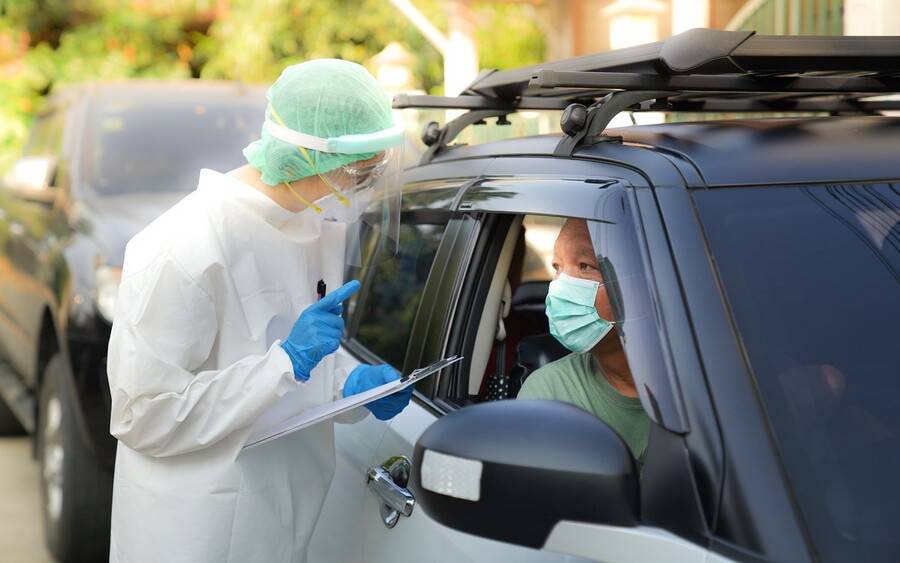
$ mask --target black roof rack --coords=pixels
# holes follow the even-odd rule
[[[426,108],[470,110],[441,128],[435,122],[428,125],[422,138],[430,148],[422,158],[425,163],[467,127],[495,116],[502,125],[508,114],[523,110],[565,109],[561,123],[565,136],[556,154],[570,155],[577,146],[611,139],[602,134],[611,119],[621,111],[760,112],[824,112],[832,114],[876,114],[880,111],[900,109],[899,100],[876,98],[884,95],[900,93],[900,37],[865,37],[757,36],[753,32],[694,29],[660,42],[517,69],[484,72],[458,97],[400,95],[394,99],[394,108]]]

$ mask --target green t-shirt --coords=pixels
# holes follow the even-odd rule
[[[594,415],[605,422],[619,434],[630,448],[636,459],[642,460],[648,441],[650,426],[650,420],[645,413],[638,398],[627,397],[616,391],[603,375],[590,352],[581,354],[572,353],[537,370],[526,379],[517,397],[519,399],[552,399],[570,403]]]

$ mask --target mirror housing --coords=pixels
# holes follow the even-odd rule
[[[628,446],[607,424],[581,409],[558,401],[536,400],[511,400],[481,404],[453,412],[437,420],[422,434],[415,447],[412,487],[419,503],[428,515],[443,525],[473,535],[534,548],[542,547],[556,524],[564,520],[618,526],[636,526],[639,519],[638,469]]]
[[[52,203],[56,197],[57,189],[51,185],[56,174],[58,162],[55,156],[31,156],[18,159],[3,177],[3,187],[16,195],[25,199],[42,203]]]

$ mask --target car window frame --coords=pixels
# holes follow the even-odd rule
[[[633,214],[632,219],[641,253],[647,254],[647,246],[641,226],[640,207],[636,194],[638,187],[626,178],[626,170],[618,174],[618,168],[604,163],[596,163],[596,175],[588,175],[583,167],[578,174],[530,174],[514,177],[508,174],[484,176],[466,188],[458,199],[457,208],[460,212],[478,214],[485,217],[496,215],[538,215],[577,218],[603,222],[604,211],[597,207],[603,200],[603,190],[624,190]],[[667,371],[665,397],[669,405],[664,414],[659,408],[659,389],[654,389],[654,409],[649,412],[652,419],[662,423],[670,430],[683,433],[689,430],[684,401],[679,382],[672,369],[671,353],[664,334],[660,334],[660,343]],[[536,197],[534,192],[551,189],[561,183],[570,197],[546,197],[543,193]],[[459,398],[447,395],[448,386],[444,386],[436,399],[458,407]],[[651,281],[648,286],[652,297],[658,301],[657,285]],[[470,350],[463,348],[455,352],[464,356]],[[459,370],[465,366],[457,366],[453,372],[460,379]],[[505,232],[487,235],[500,239]],[[653,277],[653,270],[645,265],[648,276]],[[462,389],[462,382],[457,382],[453,388]],[[534,159],[539,162],[546,159]]]
[[[423,289],[408,339],[402,371],[406,373],[443,357],[446,350],[446,328],[453,319],[434,319],[440,316],[425,310],[425,304],[432,304],[433,299],[442,302],[449,300],[455,305],[458,293],[454,272],[465,271],[469,256],[468,247],[479,225],[471,223],[470,218],[451,213],[450,204],[455,201],[460,190],[471,182],[471,178],[455,178],[409,184],[404,187],[401,220],[403,215],[412,216],[434,217],[440,215],[446,217],[445,228]],[[355,337],[362,309],[357,308],[346,321],[348,327],[342,340],[343,347],[358,360],[372,364],[385,363],[380,357]],[[440,417],[448,411],[433,403],[434,390],[442,374],[439,373],[420,382],[414,391],[413,400]],[[363,276],[373,276],[375,269],[369,266],[364,269]],[[361,300],[371,286],[364,284],[359,295]],[[413,346],[414,341],[424,346]],[[438,350],[424,350],[419,348],[430,348]]]
[[[674,391],[689,413],[692,426],[696,431],[683,434],[671,432],[656,424],[648,447],[642,484],[642,509],[664,529],[698,543],[705,541],[716,522],[722,476],[723,456],[714,407],[690,327],[690,312],[683,298],[681,285],[670,247],[657,244],[641,251],[649,254],[649,290],[660,304],[656,314],[660,317],[661,343],[674,357]],[[666,240],[666,228],[652,185],[634,186],[626,183],[635,216],[634,223],[639,245],[647,247],[648,231],[655,241]],[[503,229],[484,228],[480,234],[482,238],[503,240],[513,219],[520,216],[535,215],[597,219],[586,216],[581,208],[567,216],[562,210],[563,203],[552,213],[519,213],[514,198],[505,198],[503,208],[465,211],[486,225],[492,217],[507,216],[510,220]],[[449,336],[450,350],[464,355],[468,350],[460,346],[458,334],[473,333],[477,323],[467,326],[457,319]],[[467,407],[442,393],[434,397],[433,404],[443,413]],[[477,275],[473,264],[466,272],[467,279]],[[690,401],[684,399],[682,389],[691,390]],[[491,279],[484,279],[482,290],[486,291]],[[484,177],[473,185],[485,185]],[[685,189],[680,186],[667,186],[666,189]],[[467,387],[467,381],[456,384]]]

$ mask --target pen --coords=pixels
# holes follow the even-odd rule
[[[322,280],[319,280],[317,284],[317,288],[316,290],[319,301],[326,295],[327,289],[326,283]]]

